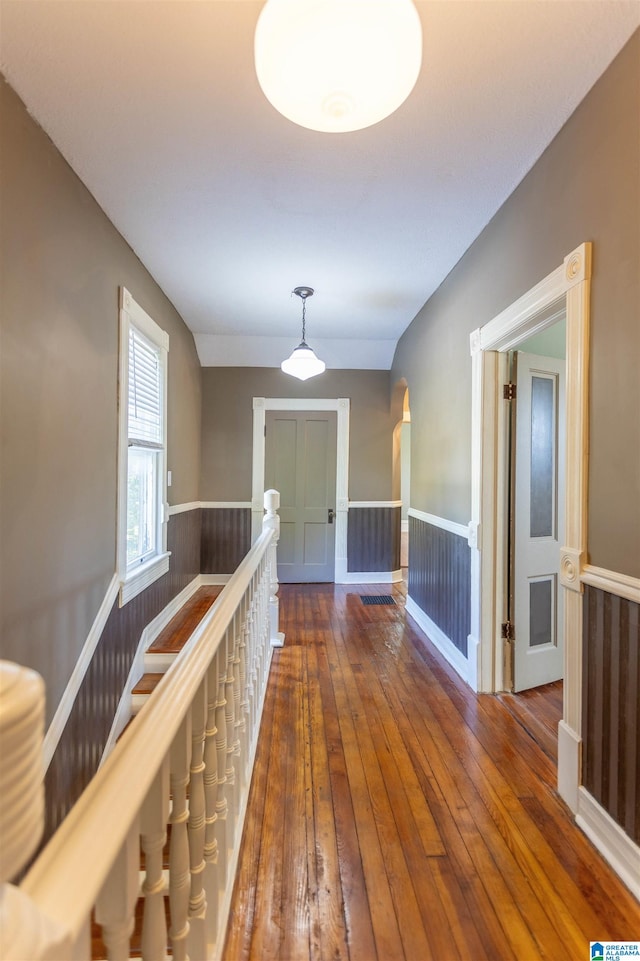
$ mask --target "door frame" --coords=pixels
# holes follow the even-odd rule
[[[471,671],[478,691],[493,692],[503,690],[503,644],[501,636],[506,555],[505,516],[506,482],[506,406],[501,397],[506,369],[506,351],[566,316],[566,418],[565,543],[560,552],[560,583],[565,592],[564,633],[565,637],[563,717],[558,730],[558,791],[573,811],[577,812],[581,764],[582,684],[582,574],[587,558],[588,406],[590,287],[592,245],[587,241],[568,254],[560,266],[484,326],[469,335],[472,360],[472,497],[469,541],[471,548],[471,629],[469,653]]]
[[[337,398],[331,399],[275,398],[253,397],[253,451],[252,484],[252,544],[262,531],[264,495],[265,459],[265,430],[267,410],[292,411],[337,411],[336,492],[336,518],[334,583],[342,583],[347,571],[347,534],[349,502],[348,497],[350,398]]]

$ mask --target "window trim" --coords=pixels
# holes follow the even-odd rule
[[[168,571],[170,554],[167,550],[167,530],[168,514],[167,491],[167,393],[169,337],[134,299],[126,287],[120,287],[119,334],[118,429],[117,554],[117,572],[120,584],[119,605],[123,606]],[[131,324],[160,350],[162,367],[162,399],[163,427],[162,448],[159,453],[158,527],[158,550],[152,558],[128,571],[126,554],[127,536],[128,442],[129,344],[129,335]]]

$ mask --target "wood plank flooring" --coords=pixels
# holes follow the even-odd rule
[[[224,958],[228,961],[455,961],[561,959],[588,961],[590,940],[627,940],[640,937],[640,906],[577,827],[555,790],[556,765],[498,696],[474,696],[404,613],[403,585],[383,588],[396,599],[396,606],[363,606],[359,595],[380,593],[380,586],[281,585],[280,594],[285,647],[274,652]]]
[[[499,695],[502,702],[554,763],[557,764],[558,725],[563,715],[563,684],[561,680],[515,694],[504,693]]]

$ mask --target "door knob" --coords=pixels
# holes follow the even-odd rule
[[[331,508],[329,508],[328,511],[328,522],[329,524],[333,524],[334,519],[335,515],[335,511]]]

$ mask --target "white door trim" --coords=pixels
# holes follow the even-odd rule
[[[335,583],[343,583],[347,572],[347,547],[349,450],[350,398],[329,399],[273,398],[253,397],[253,463],[252,486],[252,542],[256,540],[262,530],[264,493],[266,410],[297,411],[337,411],[336,502],[335,575]]]
[[[503,644],[500,635],[503,605],[502,577],[504,569],[505,539],[501,532],[507,470],[503,470],[505,411],[498,399],[502,364],[500,354],[566,315],[566,347],[567,369],[566,392],[566,481],[565,546],[561,549],[560,582],[565,591],[565,659],[564,710],[559,729],[558,791],[574,812],[578,809],[581,745],[582,616],[581,577],[587,558],[589,312],[592,244],[585,242],[565,257],[563,264],[486,325],[473,331],[470,338],[472,361],[472,505],[470,531],[472,546],[471,570],[472,582],[470,651],[477,650],[477,690],[490,692],[502,689]]]

